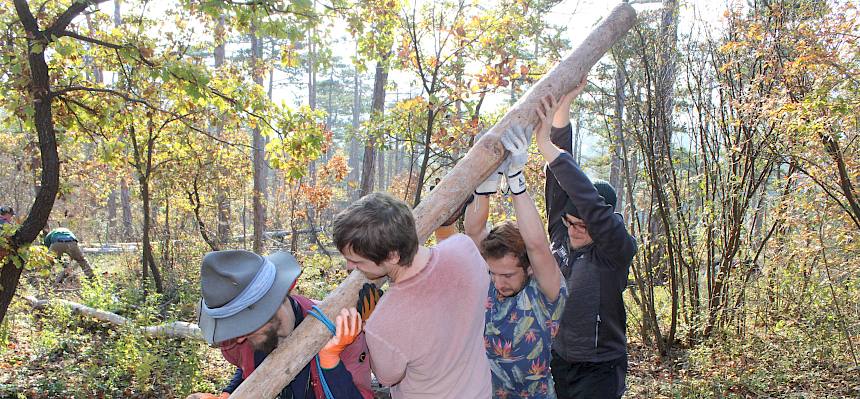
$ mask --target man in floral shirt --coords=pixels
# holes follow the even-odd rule
[[[467,208],[465,222],[466,233],[476,242],[488,264],[492,282],[488,291],[485,331],[485,345],[492,373],[494,398],[556,398],[549,367],[552,339],[558,330],[559,320],[568,294],[560,271],[551,253],[548,240],[534,202],[527,191],[523,171],[528,155],[527,151],[531,137],[523,127],[514,126],[502,136],[502,142],[511,154],[496,173],[506,175],[518,222],[506,221],[487,232],[486,223],[488,217],[489,195],[496,192],[500,177],[495,173],[477,188],[475,201]]]

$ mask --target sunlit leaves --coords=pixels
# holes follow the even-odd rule
[[[324,128],[324,112],[319,110],[312,110],[305,105],[296,110],[285,107],[279,108],[274,116],[275,131],[267,130],[272,136],[270,141],[266,146],[266,151],[269,156],[269,163],[274,168],[283,171],[289,180],[298,180],[306,175],[309,163],[317,159],[326,151],[331,139],[331,132]]]

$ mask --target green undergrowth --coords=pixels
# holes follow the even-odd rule
[[[145,293],[129,266],[135,262],[122,255],[92,257],[98,276],[94,281],[66,282],[53,292],[47,290],[49,278],[24,276],[18,293],[44,299],[61,298],[120,315],[128,320],[127,324],[119,326],[72,313],[70,308],[54,300],[44,309],[33,310],[22,298],[14,301],[0,333],[0,397],[53,398],[176,398],[197,391],[215,392],[225,383],[233,368],[221,358],[219,351],[198,340],[148,337],[142,334],[138,327],[178,321],[195,322],[194,309],[197,299],[196,288],[188,289],[181,286],[164,295],[157,294],[150,286]]]
[[[40,299],[63,298],[123,316],[130,322],[120,327],[73,313],[57,302],[37,311],[21,298],[14,300],[0,331],[0,398],[184,398],[189,392],[219,392],[234,370],[221,356],[220,351],[196,340],[144,337],[137,327],[176,321],[196,322],[196,307],[199,300],[199,260],[204,250],[181,250],[165,278],[173,288],[163,295],[155,294],[151,286],[144,292],[139,282],[138,261],[135,255],[103,255],[91,259],[99,278],[92,282],[70,283],[57,287],[47,283],[54,275],[32,273],[23,275],[18,294],[35,296]],[[627,297],[630,362],[626,398],[860,398],[860,375],[846,337],[847,330],[855,347],[860,347],[856,314],[857,283],[850,281],[839,287],[842,318],[833,313],[831,290],[824,284],[808,283],[795,302],[782,302],[778,312],[751,288],[742,330],[737,322],[714,332],[710,338],[692,344],[684,339],[694,327],[681,320],[672,356],[661,358],[639,333],[640,313],[628,293]],[[313,253],[299,254],[304,269],[294,292],[321,300],[347,276],[340,257]],[[663,287],[655,290],[663,331],[669,322],[668,297]],[[782,290],[798,286],[797,281],[784,279]]]

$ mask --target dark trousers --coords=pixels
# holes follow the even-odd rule
[[[570,362],[559,356],[556,352],[552,350],[551,371],[558,399],[612,399],[621,398],[625,390],[625,381],[627,369],[627,356],[611,361],[594,363],[590,362]]]

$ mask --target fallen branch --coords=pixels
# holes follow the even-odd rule
[[[21,296],[35,309],[46,309],[51,302],[59,303],[67,307],[71,308],[73,312],[88,316],[98,320],[121,326],[131,323],[127,318],[114,313],[86,306],[82,304],[62,299],[41,300],[31,296]],[[156,337],[165,337],[193,339],[203,341],[203,337],[197,324],[180,321],[153,326],[141,326],[137,328],[145,335]]]

